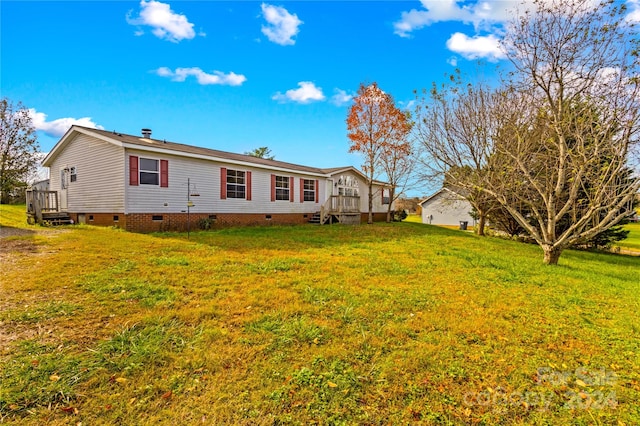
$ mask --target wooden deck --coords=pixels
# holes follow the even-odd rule
[[[71,224],[72,222],[67,212],[60,211],[59,207],[57,191],[26,190],[27,220],[28,224],[52,225]]]
[[[360,197],[356,196],[334,195],[329,198],[322,207],[320,211],[315,213],[310,222],[322,225],[325,224],[339,223],[344,224],[359,224],[361,220],[360,203]]]

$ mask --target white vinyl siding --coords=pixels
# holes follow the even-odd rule
[[[68,142],[66,146],[50,165],[50,188],[54,191],[61,191],[61,170],[66,168],[71,171],[67,178],[67,211],[74,213],[107,212],[116,212],[124,210],[124,179],[125,175],[124,162],[124,149],[90,136],[80,134]]]
[[[240,167],[218,162],[167,155],[163,155],[162,159],[168,160],[169,188],[149,185],[126,186],[126,213],[173,213],[186,212],[187,204],[187,180],[189,179],[192,189],[196,189],[199,196],[190,198],[194,205],[190,209],[190,213],[243,213],[266,214],[291,213],[310,214],[320,209],[316,203],[299,203],[296,183],[295,203],[271,202],[271,179],[272,171],[248,167]],[[251,172],[251,201],[244,198],[234,198],[220,199],[221,181],[221,168],[227,168],[227,172],[236,170],[245,172],[245,187],[246,185],[246,172]],[[302,179],[319,179],[319,194],[325,194],[326,180],[318,177],[292,173],[295,183]],[[154,158],[150,153],[134,150],[128,150],[126,156],[133,155],[142,158]],[[320,205],[325,201],[320,197]],[[130,182],[127,174],[125,181]]]
[[[464,198],[452,192],[442,189],[431,198],[421,203],[422,209],[422,222],[426,224],[459,226],[460,221],[466,221],[470,226],[475,222],[470,215],[472,208],[471,204]]]

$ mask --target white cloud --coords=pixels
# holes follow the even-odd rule
[[[262,3],[261,7],[263,16],[267,23],[261,27],[262,32],[272,42],[282,45],[292,45],[296,43],[292,38],[297,35],[299,31],[299,27],[303,22],[298,18],[296,14],[292,14],[282,7],[275,6]]]
[[[452,66],[455,67],[458,65],[458,58],[455,56],[453,56],[447,59],[447,63]]]
[[[91,117],[85,117],[77,119],[75,118],[61,118],[51,121],[47,121],[47,114],[39,112],[32,108],[28,110],[33,124],[36,130],[44,132],[47,135],[53,137],[61,137],[74,124],[86,127],[100,129],[105,129],[91,120]]]
[[[292,89],[288,90],[283,94],[279,92],[272,96],[272,99],[281,102],[293,102],[305,104],[314,101],[324,101],[325,97],[321,88],[315,86],[313,82],[304,81],[298,83],[299,89]]]
[[[407,12],[402,12],[400,20],[394,23],[394,33],[402,37],[410,37],[411,32],[438,22],[455,21],[472,24],[477,28],[483,28],[487,29],[496,24],[504,23],[514,15],[510,12],[517,3],[500,0],[480,0],[473,3],[463,0],[421,0],[423,10],[413,9]]]
[[[346,104],[352,100],[353,98],[353,94],[349,94],[345,91],[341,89],[336,88],[335,90],[334,88],[334,94],[331,98],[331,103],[332,103],[337,106],[342,106]]]
[[[473,59],[486,58],[491,61],[496,61],[505,58],[505,54],[500,45],[500,40],[494,35],[469,37],[457,31],[447,40],[446,45],[448,49],[462,56],[467,59]]]
[[[206,73],[197,67],[185,68],[177,68],[173,71],[166,67],[161,67],[154,71],[157,75],[170,78],[174,81],[179,82],[184,82],[188,76],[194,76],[199,84],[204,85],[221,85],[238,86],[243,84],[247,80],[245,76],[241,74],[237,74],[233,72],[226,74],[220,71],[213,71],[213,74]]]
[[[140,3],[140,15],[136,18],[131,18],[129,13],[126,19],[129,24],[138,26],[142,25],[152,27],[152,33],[159,38],[174,42],[178,42],[184,39],[193,39],[196,34],[193,28],[194,24],[190,23],[185,15],[178,14],[171,10],[170,5],[153,0],[148,1],[142,0]],[[144,32],[139,28],[134,35],[142,35]],[[200,31],[200,35],[205,34]]]
[[[638,0],[627,0],[626,4],[629,10],[630,11],[626,17],[626,21],[629,22],[636,23],[640,23],[640,1]]]
[[[399,101],[398,103],[401,109],[405,110],[410,112],[413,111],[416,105],[416,101],[415,100],[411,100],[407,102]]]

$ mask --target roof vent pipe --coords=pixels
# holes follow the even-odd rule
[[[151,138],[152,130],[147,128],[143,128],[141,131],[143,139],[144,138],[150,139]]]

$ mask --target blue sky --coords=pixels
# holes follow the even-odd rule
[[[137,135],[142,127],[152,128],[155,138],[242,153],[266,145],[279,160],[320,167],[362,164],[358,155],[349,154],[345,120],[350,100],[361,82],[377,82],[382,89],[393,95],[400,107],[411,108],[415,90],[430,87],[433,82],[440,82],[457,67],[470,77],[492,81],[500,70],[509,68],[498,46],[511,10],[519,1],[457,1],[453,0],[393,1],[301,1],[293,2],[155,1],[46,1],[42,2],[1,1],[1,64],[0,87],[2,95],[31,108],[42,150],[48,152],[72,122]],[[636,13],[637,0],[628,2],[632,13]]]

